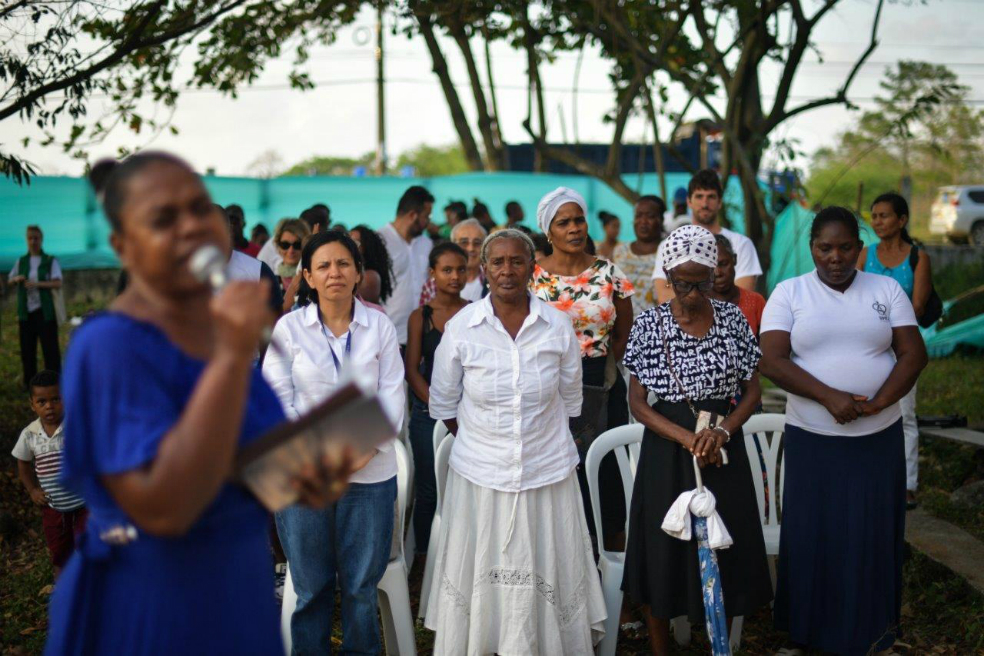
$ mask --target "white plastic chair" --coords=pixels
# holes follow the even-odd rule
[[[785,414],[764,413],[752,416],[743,427],[744,443],[751,471],[751,475],[758,505],[773,591],[776,585],[776,561],[779,551],[781,505],[785,478],[784,455],[780,464],[780,453],[785,424]],[[733,618],[730,637],[730,642],[733,649],[738,649],[743,625],[743,616]],[[756,436],[762,451],[760,459],[755,441]],[[766,509],[766,489],[769,497],[768,509]],[[765,469],[763,473],[762,462],[764,461]],[[763,483],[764,472],[766,479]]]
[[[378,586],[378,604],[383,626],[383,635],[387,654],[402,656],[416,656],[414,625],[410,605],[406,566],[404,556],[403,533],[409,489],[410,456],[401,440],[394,440],[394,446],[398,468],[397,481],[398,485],[395,526],[397,547],[396,554],[392,557]],[[290,655],[292,644],[290,629],[290,622],[297,600],[288,563],[281,616],[281,630],[286,652]]]
[[[610,429],[598,436],[589,447],[585,462],[585,468],[597,537],[599,556],[598,565],[608,616],[605,623],[605,635],[595,651],[600,656],[612,656],[615,652],[621,615],[622,597],[621,586],[624,568],[624,553],[605,550],[600,508],[599,482],[598,478],[601,461],[608,453],[614,451],[622,479],[626,508],[631,508],[631,497],[638,460],[638,450],[634,452],[628,447],[641,445],[645,427],[639,423]]]
[[[585,465],[598,542],[599,554],[598,568],[601,575],[607,613],[605,636],[596,648],[597,656],[612,656],[616,649],[622,602],[621,584],[624,571],[624,552],[605,551],[601,518],[598,474],[602,459],[611,451],[615,451],[623,484],[627,514],[631,506],[631,496],[638,465],[644,428],[641,424],[631,424],[606,431],[593,442],[587,454]],[[691,642],[691,625],[685,615],[671,620],[670,625],[675,641],[683,647]],[[739,647],[743,621],[740,617],[733,620],[729,640],[733,648]],[[626,524],[626,534],[628,537],[628,518]]]
[[[435,450],[436,502],[435,514],[433,518],[420,595],[418,616],[423,619],[426,615],[439,545],[439,535],[441,530],[443,497],[449,470],[449,460],[455,437],[449,434],[445,427],[443,438],[439,445]],[[439,422],[435,429],[435,439],[439,433],[438,426],[443,427],[443,422]]]
[[[758,414],[751,417],[743,427],[745,447],[750,465],[767,554],[770,558],[770,574],[775,588],[775,558],[779,552],[781,513],[785,479],[784,450],[781,456],[786,417],[782,414]],[[765,481],[763,481],[763,471],[755,441],[757,435],[765,466]],[[766,508],[766,490],[768,490],[768,508]]]
[[[414,465],[413,450],[409,435],[410,411],[409,405],[410,393],[408,384],[404,379],[403,385],[404,389],[404,396],[407,401],[407,407],[404,414],[404,419],[399,436],[399,441],[401,441],[409,454],[410,459],[409,464],[409,469],[408,498],[412,498],[414,487]],[[411,508],[410,525],[406,535],[405,554],[406,566],[408,573],[413,563],[413,558],[416,551],[416,537],[413,528],[413,514],[415,511],[415,506]]]
[[[405,557],[405,546],[403,538],[406,518],[406,511],[412,478],[412,460],[408,451],[400,441],[394,441],[398,470],[397,519],[396,523],[397,537],[397,552],[388,564],[383,577],[378,586],[378,603],[382,620],[385,645],[387,654],[402,656],[416,656],[414,623],[411,610],[407,577],[408,573]]]
[[[437,421],[434,428],[432,440],[433,446],[433,451],[436,457],[437,452],[440,445],[449,433],[444,421]]]

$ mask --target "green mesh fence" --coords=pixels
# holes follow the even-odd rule
[[[596,214],[602,209],[621,217],[622,239],[633,240],[631,205],[601,182],[585,176],[515,173],[472,173],[452,176],[429,178],[368,177],[295,177],[264,180],[247,178],[205,177],[205,182],[215,201],[224,205],[237,202],[244,208],[248,230],[260,221],[271,230],[280,218],[297,216],[304,209],[320,201],[330,206],[333,220],[349,227],[362,223],[377,228],[392,220],[399,197],[408,186],[418,183],[428,188],[436,199],[432,220],[444,222],[442,208],[452,200],[463,200],[470,208],[477,197],[489,207],[495,221],[504,222],[506,201],[517,200],[525,210],[525,224],[535,230],[535,209],[541,196],[558,186],[568,186],[582,193],[588,203],[590,234],[600,239],[601,227]],[[65,269],[103,268],[119,265],[108,244],[109,228],[86,181],[79,178],[35,176],[27,187],[0,178],[0,271],[8,271],[14,260],[26,251],[24,236],[26,226],[36,224],[44,230],[44,250],[57,256]],[[725,198],[733,228],[744,233],[743,204],[739,185],[733,178],[726,191]],[[625,183],[642,193],[662,195],[656,174],[624,175]],[[689,173],[670,173],[666,177],[668,195],[689,182]]]

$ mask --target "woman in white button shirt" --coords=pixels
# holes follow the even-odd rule
[[[448,322],[436,355],[430,390],[430,414],[456,434],[445,493],[437,565],[425,625],[436,632],[435,653],[588,654],[602,635],[606,611],[594,562],[575,470],[579,460],[567,423],[581,411],[580,349],[569,318],[528,292],[534,265],[534,245],[520,230],[508,229],[491,234],[484,242],[481,257],[491,291],[487,297],[464,308]]]
[[[905,479],[904,442],[899,401],[911,388],[928,360],[910,301],[899,284],[891,278],[854,269],[861,249],[858,221],[849,209],[829,206],[815,216],[809,242],[817,270],[778,284],[766,306],[761,324],[761,372],[789,393],[784,444],[785,480],[775,613],[776,627],[789,632],[793,643],[787,651],[794,654],[805,645],[818,650],[848,655],[888,652],[894,642],[901,617],[902,570],[905,515]]]
[[[357,464],[350,491],[334,505],[320,511],[293,507],[276,514],[277,530],[288,560],[298,601],[290,623],[293,646],[296,653],[321,653],[329,650],[336,579],[341,592],[342,652],[380,653],[376,589],[388,561],[392,536],[397,467],[392,442],[388,442]],[[341,374],[349,367],[364,382],[375,386],[384,409],[393,426],[401,426],[406,404],[403,388],[404,370],[394,325],[382,312],[367,307],[354,297],[364,271],[359,249],[351,238],[337,230],[314,234],[305,244],[301,259],[301,273],[305,279],[298,297],[310,299],[310,304],[284,316],[276,325],[263,367],[264,375],[279,398],[289,419],[298,417],[330,395],[338,386]]]

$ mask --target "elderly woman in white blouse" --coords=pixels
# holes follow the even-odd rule
[[[568,427],[570,417],[579,415],[582,400],[579,344],[568,317],[529,293],[528,286],[534,267],[534,244],[524,233],[509,228],[492,234],[484,242],[481,255],[491,293],[487,297],[464,308],[446,324],[445,333],[436,354],[430,392],[430,414],[456,435],[445,494],[437,564],[425,625],[436,632],[435,654],[589,654],[602,635],[606,611],[596,571],[575,470],[579,458]]]
[[[298,600],[290,622],[294,653],[329,653],[333,610],[337,580],[341,595],[342,653],[381,653],[381,644],[378,627],[376,588],[386,569],[392,538],[397,466],[391,440],[357,463],[349,491],[335,505],[319,510],[293,506],[276,514],[277,531],[286,554]],[[304,281],[298,295],[311,303],[286,315],[277,323],[262,371],[281,402],[288,418],[296,418],[328,397],[352,371],[361,381],[373,385],[392,425],[401,426],[406,405],[403,387],[404,370],[395,328],[384,313],[366,306],[354,297],[363,273],[361,253],[353,240],[338,230],[315,233],[303,247],[300,268]]]

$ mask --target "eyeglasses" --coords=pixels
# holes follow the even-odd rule
[[[297,241],[291,241],[281,240],[278,245],[282,250],[287,251],[292,249],[297,250],[301,250],[301,242]]]
[[[701,294],[705,294],[713,288],[713,280],[707,280],[696,283],[692,283],[685,281],[676,280],[671,278],[670,281],[676,294],[680,296],[685,296],[695,289]]]

